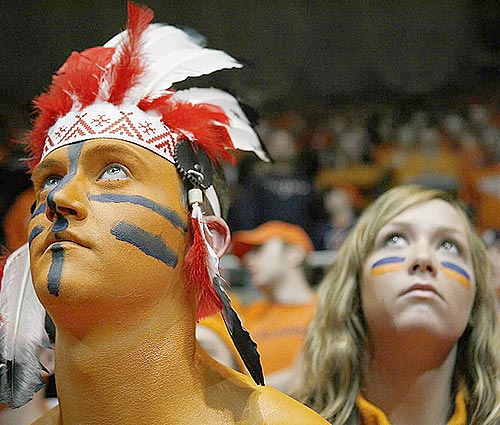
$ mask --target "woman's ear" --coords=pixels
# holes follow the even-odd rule
[[[230,244],[231,239],[230,234],[230,230],[226,222],[221,218],[216,216],[210,215],[204,217],[209,230],[209,232],[205,235],[208,243],[220,259],[223,256],[227,250]]]

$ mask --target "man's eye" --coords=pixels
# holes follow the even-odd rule
[[[119,180],[128,179],[129,176],[126,170],[126,167],[120,164],[109,164],[104,170],[100,176],[98,180]]]
[[[451,240],[443,240],[441,243],[440,247],[447,251],[452,253],[455,254],[460,254],[460,249],[457,243]]]
[[[398,246],[402,245],[405,241],[405,237],[400,234],[395,233],[388,236],[385,241],[385,245],[388,246]]]
[[[48,178],[44,180],[41,190],[51,190],[57,186],[61,180],[61,177],[57,176],[49,176]]]

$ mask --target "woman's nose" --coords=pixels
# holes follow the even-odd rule
[[[411,274],[420,273],[429,273],[434,276],[437,272],[437,267],[436,260],[432,251],[432,247],[428,244],[424,242],[419,242],[414,246],[410,255],[409,262],[409,271]]]

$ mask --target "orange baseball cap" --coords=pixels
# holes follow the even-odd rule
[[[302,247],[306,253],[313,251],[314,248],[311,240],[302,227],[281,221],[269,221],[252,230],[235,232],[233,238],[232,253],[238,257],[241,258],[254,247],[261,245],[273,238],[278,238],[291,245],[296,245]]]

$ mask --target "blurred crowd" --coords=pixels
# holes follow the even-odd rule
[[[469,99],[465,102],[430,108],[410,108],[393,105],[344,105],[325,111],[302,112],[289,110],[266,114],[259,123],[258,131],[274,163],[264,163],[248,154],[240,154],[238,166],[226,170],[232,201],[227,222],[235,237],[232,252],[226,257],[234,260],[224,263],[232,274],[233,298],[247,326],[259,344],[267,377],[270,383],[286,393],[295,373],[296,357],[301,350],[305,333],[316,309],[316,295],[309,290],[319,284],[325,270],[366,207],[387,190],[398,185],[416,183],[426,187],[441,189],[463,201],[476,228],[487,246],[492,266],[491,276],[495,289],[500,293],[500,175],[500,115],[496,103],[490,99]],[[11,252],[26,241],[30,207],[34,197],[23,160],[26,155],[21,144],[29,125],[28,114],[20,111],[9,111],[2,115],[2,137],[0,143],[0,213],[2,224],[0,243]],[[212,356],[232,367],[244,370],[231,346],[220,318],[203,321],[196,332],[200,342]],[[298,244],[292,235],[305,230],[304,235]],[[274,359],[280,352],[276,347],[284,349],[283,359]],[[320,252],[330,252],[331,256],[317,257]],[[311,273],[313,263],[320,271]],[[246,242],[245,257],[240,248]]]
[[[498,212],[500,200],[500,116],[494,100],[470,98],[462,101],[439,106],[407,107],[392,105],[343,105],[327,111],[305,113],[286,111],[265,117],[259,127],[259,132],[275,163],[262,165],[252,158],[245,157],[241,162],[235,180],[233,193],[234,201],[228,220],[233,231],[251,229],[267,221],[277,219],[303,226],[312,239],[316,250],[336,250],[359,214],[372,200],[391,187],[402,184],[415,183],[448,191],[465,202],[479,231],[500,227]]]
[[[281,109],[263,114],[257,129],[274,163],[263,163],[250,154],[241,154],[237,168],[226,169],[232,202],[227,221],[232,231],[249,230],[271,220],[279,220],[301,226],[312,239],[316,251],[337,250],[359,215],[368,204],[387,189],[400,184],[416,183],[450,192],[465,202],[479,233],[500,228],[500,215],[496,213],[500,204],[500,117],[496,97],[486,98],[464,98],[447,101],[429,100],[420,104],[375,104],[371,103],[345,104],[319,110],[315,107],[309,111]],[[3,108],[0,118],[0,218],[4,224],[0,233],[0,243],[7,246],[6,237],[16,237],[13,227],[18,227],[19,214],[6,214],[16,198],[20,208],[26,208],[24,204],[29,202],[29,193],[19,197],[31,185],[22,160],[26,155],[21,144],[29,125],[29,110]]]

